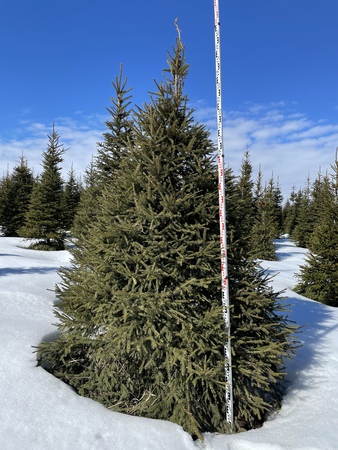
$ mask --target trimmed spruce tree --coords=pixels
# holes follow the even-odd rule
[[[65,233],[62,207],[63,193],[63,180],[61,174],[61,164],[63,160],[64,148],[59,142],[60,137],[53,126],[52,132],[48,137],[48,143],[46,151],[42,154],[42,172],[38,180],[33,189],[29,207],[25,219],[25,225],[21,228],[20,232],[22,236],[32,241],[31,248],[50,250],[59,250],[64,249]]]
[[[230,432],[226,419],[224,362],[224,343],[226,338],[221,305],[217,169],[214,159],[215,148],[205,127],[195,122],[183,89],[188,70],[184,55],[184,48],[179,38],[168,58],[169,66],[163,83],[158,84],[150,102],[137,110],[133,126],[133,138],[124,149],[112,182],[106,184],[97,201],[98,206],[96,220],[90,224],[78,247],[72,250],[72,267],[60,270],[62,281],[57,287],[56,293],[60,303],[57,309],[59,336],[55,341],[42,343],[38,350],[38,361],[55,375],[71,385],[80,394],[101,402],[112,410],[176,422],[194,436],[202,437],[204,431]],[[266,414],[280,399],[280,384],[283,380],[283,358],[291,355],[293,346],[291,337],[293,329],[281,313],[276,294],[268,286],[266,277],[243,257],[236,232],[239,224],[238,193],[232,173],[229,169],[226,174],[228,187],[229,213],[228,225],[232,244],[230,267],[231,292],[233,299],[233,362],[235,393],[235,430],[249,428],[262,422]]]

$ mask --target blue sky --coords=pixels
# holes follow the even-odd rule
[[[53,121],[67,150],[64,163],[65,173],[73,166],[79,174],[89,163],[105,128],[106,107],[113,92],[111,81],[117,76],[121,62],[133,93],[133,102],[138,105],[148,101],[148,92],[154,89],[154,79],[160,81],[166,64],[167,52],[175,42],[176,34],[174,20],[178,17],[190,70],[185,88],[197,119],[205,123],[215,137],[216,114],[215,109],[214,14],[212,0],[173,0],[166,2],[156,0],[119,2],[108,0],[59,0],[53,3],[42,0],[0,0],[0,172],[11,169],[23,151],[37,173],[40,169],[41,154],[45,149]],[[304,186],[308,175],[314,180],[320,167],[323,173],[333,162],[338,141],[338,95],[337,91],[338,69],[338,2],[334,0],[219,0],[221,21],[222,78],[224,117],[224,139],[225,159],[237,174],[247,144],[255,172],[260,164],[265,178],[278,177],[286,197],[294,183],[297,188]]]

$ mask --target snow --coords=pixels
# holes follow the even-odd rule
[[[55,333],[53,307],[55,300],[53,289],[58,279],[57,268],[69,264],[69,252],[44,252],[29,250],[26,243],[19,238],[0,237],[0,244],[0,426],[0,450],[43,450],[56,449],[96,450],[255,450],[333,450],[338,448],[338,429],[336,425],[338,413],[338,309],[323,305],[296,294],[291,290],[296,282],[294,275],[303,262],[306,250],[297,247],[286,238],[277,241],[277,253],[280,260],[273,262],[262,261],[262,266],[275,276],[272,282],[276,291],[286,289],[287,303],[292,305],[290,317],[304,327],[299,337],[303,344],[292,361],[287,362],[289,385],[280,411],[260,428],[235,435],[205,434],[205,442],[195,441],[177,425],[169,422],[134,417],[110,411],[98,403],[79,396],[69,387],[36,365],[34,348],[43,339]]]

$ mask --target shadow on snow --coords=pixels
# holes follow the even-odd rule
[[[46,274],[51,272],[55,272],[57,269],[54,267],[26,267],[10,268],[4,267],[6,268],[0,268],[0,276],[16,275],[37,274]]]
[[[276,239],[274,242],[276,250],[277,257],[279,261],[282,261],[288,258],[295,256],[303,255],[307,253],[309,251],[306,249],[302,249],[300,252],[294,243],[288,239],[284,238],[279,238],[281,239]],[[292,251],[287,251],[286,252],[286,248],[289,248],[292,247]],[[280,251],[284,249],[285,249],[285,251]]]
[[[289,288],[285,294],[282,294],[283,302],[287,305],[290,312],[288,313],[289,319],[295,322],[302,327],[296,338],[301,342],[302,346],[296,350],[296,357],[290,361],[285,361],[287,370],[287,378],[291,383],[288,388],[291,389],[310,389],[314,387],[314,381],[309,375],[312,369],[316,371],[316,384],[320,382],[318,376],[321,372],[325,378],[325,361],[324,357],[323,346],[330,346],[329,341],[325,342],[331,332],[338,327],[336,309],[297,294]],[[302,254],[292,242],[287,239],[281,239],[276,242],[277,249],[282,250],[276,254],[279,260],[285,260],[294,256]],[[295,247],[293,251],[287,251],[283,252],[283,248]],[[272,275],[277,271],[267,271]]]

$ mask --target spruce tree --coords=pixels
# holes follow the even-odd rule
[[[63,271],[63,285],[58,292],[62,307],[60,329],[63,333],[59,341],[41,347],[40,358],[48,361],[56,368],[51,360],[54,351],[63,362],[55,373],[67,380],[82,394],[99,400],[118,411],[171,420],[180,424],[193,434],[199,434],[201,429],[211,430],[225,426],[223,341],[225,334],[220,301],[217,215],[218,197],[216,169],[213,160],[214,147],[204,126],[195,123],[183,92],[183,84],[188,70],[180,40],[169,59],[169,75],[164,84],[157,84],[157,92],[150,103],[138,109],[132,144],[128,148],[128,157],[122,158],[114,182],[108,184],[98,200],[99,214],[88,230],[89,235],[79,257],[83,257],[84,263]],[[67,356],[77,354],[79,363],[74,366]],[[201,408],[195,400],[200,397]],[[204,349],[204,338],[208,342]]]
[[[13,172],[8,179],[6,196],[2,199],[2,209],[3,207],[2,221],[3,231],[6,236],[19,236],[19,231],[25,222],[25,216],[28,210],[30,199],[35,179],[32,172],[27,163],[27,159],[22,155],[18,164],[14,167]]]
[[[60,304],[57,310],[59,337],[56,341],[41,343],[38,353],[39,362],[82,394],[99,401],[113,410],[176,422],[193,435],[201,437],[203,431],[229,431],[225,418],[224,345],[226,337],[222,315],[219,258],[218,192],[217,169],[214,162],[214,146],[205,127],[195,122],[183,88],[188,71],[184,56],[184,48],[179,37],[168,58],[169,68],[164,83],[158,84],[150,102],[137,110],[133,131],[133,138],[125,149],[113,182],[107,184],[99,197],[96,221],[90,224],[80,246],[71,250],[73,258],[72,267],[60,270],[62,281],[56,291]],[[242,258],[237,232],[239,223],[236,200],[238,195],[231,171],[227,171],[229,210],[229,228],[233,243],[230,276],[234,301],[233,334],[237,341],[234,345],[235,399],[235,429],[252,426],[263,419],[280,395],[279,384],[285,375],[279,371],[285,357],[292,352],[291,327],[280,313],[276,294],[268,287],[266,278],[249,262]]]
[[[293,240],[297,246],[305,248],[309,248],[310,238],[311,240],[311,235],[314,229],[314,220],[312,206],[311,188],[310,184],[310,180],[308,177],[306,188],[299,193],[298,203],[298,207],[297,222],[293,230],[292,235]]]
[[[270,212],[272,218],[274,222],[275,229],[274,236],[275,239],[279,238],[283,228],[282,225],[282,218],[283,216],[282,211],[282,207],[283,197],[281,191],[280,184],[279,186],[279,181],[275,182],[273,177],[272,177],[265,188],[264,193],[265,201],[269,204]]]
[[[113,179],[115,171],[119,168],[120,161],[125,152],[126,147],[131,143],[133,130],[130,107],[131,103],[131,97],[130,93],[132,89],[127,87],[127,78],[123,78],[122,64],[121,64],[119,75],[112,84],[114,88],[115,96],[111,98],[111,106],[106,108],[110,115],[110,119],[106,121],[107,130],[103,135],[103,141],[98,144],[98,150],[96,158],[96,167],[99,184],[103,185]]]
[[[63,221],[62,207],[63,189],[63,182],[60,165],[63,160],[62,156],[65,150],[59,142],[59,136],[53,125],[52,133],[48,137],[48,143],[46,151],[43,153],[42,164],[43,170],[40,177],[33,189],[29,207],[25,219],[25,224],[20,231],[23,236],[33,241],[30,247],[49,250],[57,250],[64,249],[65,233]]]
[[[80,193],[80,198],[77,207],[72,226],[72,234],[77,235],[77,240],[83,234],[91,222],[95,221],[96,216],[97,200],[100,190],[98,186],[98,179],[97,172],[93,159],[84,172],[84,185]]]
[[[273,240],[275,239],[275,223],[272,218],[268,207],[264,200],[257,203],[257,212],[254,221],[250,237],[251,257],[257,259],[262,259],[272,261],[277,259]]]
[[[78,237],[77,239],[86,239],[86,235],[87,229],[91,222],[95,221],[97,204],[104,186],[115,181],[115,172],[118,170],[120,161],[128,146],[132,139],[132,123],[130,107],[130,95],[131,88],[127,88],[127,78],[123,78],[122,65],[119,74],[112,83],[115,95],[110,99],[111,103],[110,107],[106,108],[110,115],[110,119],[105,122],[107,130],[103,135],[103,141],[98,144],[97,154],[95,158],[87,169],[85,176],[85,187],[82,191],[80,200],[74,220],[73,231]]]
[[[293,186],[292,191],[283,208],[283,232],[287,234],[292,236],[297,225],[299,216],[302,199],[303,194],[302,190],[295,191],[295,186]]]
[[[3,175],[0,181],[0,218],[1,234],[6,235],[7,208],[9,203],[10,203],[10,196],[12,180],[9,172],[9,168]]]
[[[257,182],[255,201],[255,209],[256,209],[249,238],[250,240],[250,256],[256,259],[275,260],[277,259],[275,251],[274,241],[279,235],[279,226],[280,228],[279,218],[280,206],[272,179],[270,180],[268,185],[261,191],[261,181],[262,175],[259,171]]]
[[[72,167],[68,174],[68,179],[66,183],[64,188],[62,201],[63,219],[63,228],[66,230],[70,230],[73,225],[74,220],[77,209],[80,201],[81,191],[81,183],[77,179],[72,165]]]
[[[241,245],[248,255],[251,253],[251,246],[250,237],[253,227],[255,215],[254,187],[254,183],[252,180],[252,166],[248,150],[246,150],[242,162],[240,174],[239,178],[236,184],[238,191],[238,205],[237,203],[238,218],[240,226],[238,233],[241,237]]]
[[[253,194],[254,200],[255,205],[262,198],[263,194],[263,174],[261,168],[260,164],[255,185],[254,186],[254,190]]]
[[[311,251],[306,260],[306,264],[302,265],[298,276],[299,280],[295,290],[299,293],[307,297],[332,306],[338,306],[338,211],[337,179],[338,171],[338,160],[332,167],[334,172],[330,183],[326,176],[321,183],[320,194],[317,190],[317,194],[321,201],[315,228],[311,236],[309,244]]]

